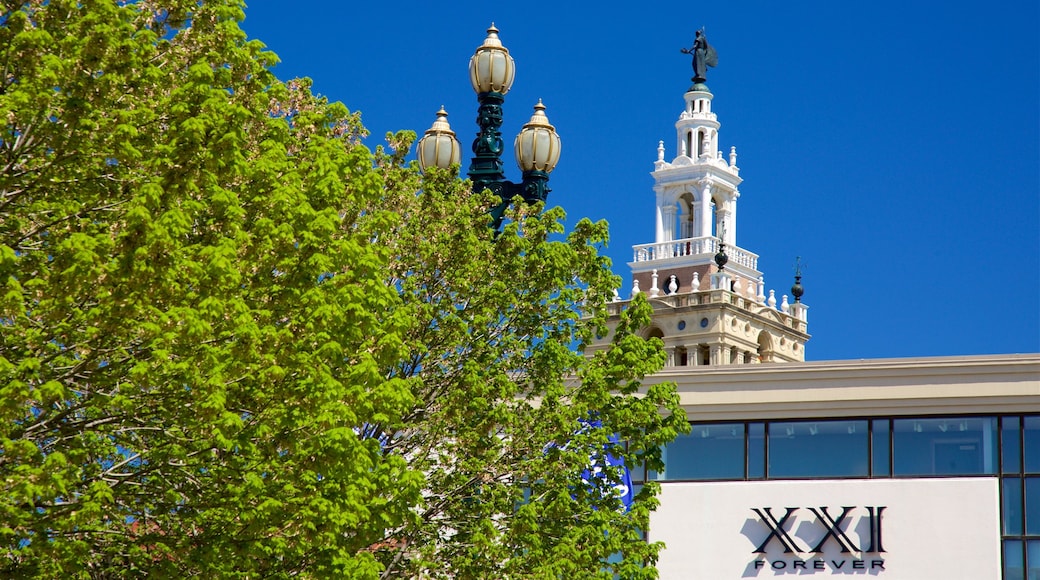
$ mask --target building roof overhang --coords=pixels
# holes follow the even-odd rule
[[[712,421],[926,415],[983,415],[1005,413],[1040,413],[1040,354],[1013,354],[891,359],[873,359],[723,366],[669,367],[646,379],[644,383],[672,381],[677,384],[681,403],[692,421]]]

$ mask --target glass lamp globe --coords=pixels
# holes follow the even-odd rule
[[[454,164],[460,163],[461,153],[460,145],[447,120],[447,114],[443,107],[437,112],[437,118],[417,144],[417,155],[420,167],[423,171],[432,166],[447,170]]]
[[[509,90],[513,82],[515,73],[515,63],[508,50],[502,44],[498,36],[498,29],[492,24],[487,31],[487,37],[471,58],[469,67],[471,84],[477,93],[496,92],[505,95]]]
[[[515,153],[517,162],[523,172],[535,170],[550,173],[555,167],[559,159],[561,147],[561,142],[560,138],[544,113],[545,107],[540,100],[534,108],[535,111],[530,120],[522,129],[515,141]]]

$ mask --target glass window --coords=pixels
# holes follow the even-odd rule
[[[750,423],[748,426],[747,475],[748,479],[761,479],[765,477],[766,454],[765,449],[766,444],[765,435],[765,427],[764,423]]]
[[[744,473],[744,458],[745,444],[743,423],[731,424],[694,424],[690,434],[681,435],[665,446],[663,453],[665,468],[663,472],[656,474],[657,479],[670,480],[743,479]]]
[[[1025,471],[1032,473],[1040,473],[1040,416],[1027,416],[1023,418],[1024,424],[1024,441]]]
[[[995,417],[979,418],[915,419],[897,419],[893,421],[893,473],[898,476],[915,475],[966,475],[995,473],[996,442]]]
[[[1027,543],[1026,553],[1027,551],[1027,580],[1040,580],[1040,540],[1029,540]]]
[[[890,476],[890,441],[889,420],[874,420],[872,423],[872,476]]]
[[[1023,528],[1022,497],[1022,480],[1017,478],[1006,478],[1002,480],[1003,524],[1003,535],[1021,535]]]
[[[1024,571],[1023,542],[1020,540],[1004,540],[1004,580],[1024,580]]]
[[[1025,527],[1027,535],[1040,535],[1040,477],[1031,477],[1025,479]]]
[[[638,461],[638,463],[630,467],[630,472],[631,478],[633,482],[640,482],[645,481],[646,472],[644,463]]]
[[[1021,473],[1021,467],[1020,417],[1002,417],[1001,422],[1002,466],[1002,471],[1006,473]]]
[[[850,421],[784,422],[771,422],[768,427],[769,478],[800,477],[839,477],[868,475],[868,433],[866,420]]]

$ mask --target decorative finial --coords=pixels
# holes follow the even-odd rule
[[[719,272],[723,271],[725,265],[728,261],[728,257],[725,253],[725,224],[724,221],[720,228],[718,239],[719,239],[719,249],[714,258],[714,260],[718,266]]]
[[[503,47],[502,43],[498,36],[499,29],[496,28],[493,21],[490,26],[486,31],[487,32],[487,36],[482,46],[488,46]]]
[[[802,267],[800,261],[800,256],[796,257],[795,274],[795,283],[791,288],[791,293],[794,298],[796,303],[799,303],[801,298],[804,293],[804,289],[801,284],[802,272]]]
[[[528,123],[538,125],[551,126],[548,121],[548,119],[544,112],[546,108],[540,97],[537,104],[534,107],[534,112]]]
[[[714,255],[714,260],[718,267],[718,271],[722,272],[726,263],[728,263],[728,257],[725,253],[725,244],[720,242],[719,250],[715,256]]]
[[[437,118],[431,128],[435,130],[450,130],[450,127],[447,121],[448,114],[445,109],[443,103],[439,109],[436,113]]]

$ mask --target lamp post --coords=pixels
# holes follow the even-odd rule
[[[545,107],[540,100],[534,108],[534,113],[515,139],[514,152],[522,173],[522,183],[514,183],[505,179],[502,158],[503,143],[500,131],[503,119],[502,106],[515,77],[515,63],[498,36],[498,29],[492,24],[482,45],[478,47],[470,61],[470,79],[479,103],[477,121],[480,130],[472,145],[473,155],[468,172],[474,191],[491,190],[501,201],[491,212],[493,228],[497,230],[502,222],[504,211],[513,197],[520,196],[527,203],[543,202],[549,193],[548,180],[559,159],[561,144],[560,138],[544,113]],[[459,162],[459,145],[447,121],[447,114],[442,107],[437,114],[437,119],[418,143],[418,156],[421,169],[433,166],[445,169]]]

